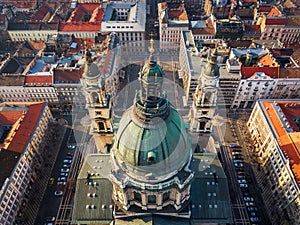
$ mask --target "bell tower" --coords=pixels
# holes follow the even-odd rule
[[[88,109],[89,115],[91,122],[90,134],[94,137],[98,153],[99,152],[104,152],[104,153],[109,151],[109,147],[112,142],[113,134],[112,108],[110,94],[107,93],[105,86],[105,77],[100,72],[97,64],[93,62],[92,55],[89,49],[87,49],[85,54],[86,60],[85,68],[82,80],[83,85],[86,98],[86,108]]]
[[[217,98],[217,93],[219,85],[219,68],[217,64],[217,46],[212,53],[207,65],[204,67],[198,80],[198,84],[194,94],[193,95],[193,101],[190,112],[189,116],[190,126],[191,132],[202,133],[212,133],[212,119],[215,113]]]

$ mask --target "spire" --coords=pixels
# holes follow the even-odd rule
[[[154,45],[154,41],[153,38],[154,34],[152,33],[150,33],[149,37],[150,35],[150,46],[149,53],[150,51],[149,60],[150,63],[154,61],[154,56],[153,55],[155,51]]]
[[[141,69],[139,73],[140,86],[140,90],[136,96],[135,102],[136,102],[135,106],[136,112],[139,118],[142,118],[142,120],[146,120],[146,118],[160,115],[165,116],[167,115],[168,107],[162,108],[161,109],[162,105],[166,105],[168,101],[165,98],[164,100],[165,94],[162,89],[163,81],[165,75],[161,67],[156,62],[153,58],[153,53],[155,52],[154,45],[153,35],[151,32],[150,37],[149,60],[145,62],[144,66]],[[153,109],[155,109],[155,114]]]

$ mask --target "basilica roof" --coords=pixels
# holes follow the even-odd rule
[[[186,132],[185,125],[176,109],[170,106],[167,118],[155,117],[148,123],[141,122],[136,117],[133,106],[123,114],[116,137],[114,153],[119,162],[123,162],[123,166],[125,170],[133,171],[134,169],[140,175],[158,176],[166,174],[183,167],[190,155],[190,141]]]

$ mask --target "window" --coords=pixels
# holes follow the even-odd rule
[[[141,194],[137,192],[134,192],[134,199],[139,202],[141,202]]]
[[[156,204],[156,196],[154,195],[149,195],[148,198],[148,203],[151,204]]]
[[[163,201],[166,201],[170,199],[170,192],[165,192],[163,195]]]

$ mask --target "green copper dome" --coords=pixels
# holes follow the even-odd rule
[[[204,69],[204,74],[206,77],[215,78],[219,77],[220,76],[219,71],[219,66],[217,64],[217,49],[215,49],[211,56],[211,58],[208,63],[206,67]]]
[[[150,59],[150,61],[143,66],[140,72],[140,78],[143,79],[147,79],[149,77],[164,77],[165,75],[161,67],[155,62]]]
[[[98,66],[94,63],[93,62],[91,51],[87,50],[85,56],[86,58],[86,62],[84,70],[83,76],[88,79],[96,79],[101,75]]]
[[[130,108],[123,114],[115,139],[113,150],[113,152],[122,169],[136,176],[150,176],[152,177],[167,176],[183,168],[189,160],[191,155],[191,142],[184,123],[178,111],[172,107],[166,99],[157,99],[161,100],[160,107],[152,107],[150,102],[144,110],[139,108],[143,106],[138,103]]]

